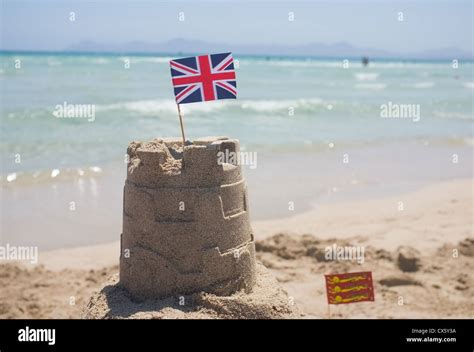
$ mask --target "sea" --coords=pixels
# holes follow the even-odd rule
[[[359,58],[256,57],[235,55],[238,99],[182,105],[186,138],[190,140],[209,135],[227,136],[239,139],[242,150],[258,154],[257,168],[244,170],[249,184],[250,204],[253,218],[258,220],[286,216],[309,209],[318,203],[350,197],[360,198],[408,191],[431,182],[472,177],[474,62],[461,60],[425,61],[402,59],[372,59],[366,67]],[[180,126],[171,83],[169,61],[181,55],[139,55],[3,52],[0,56],[0,173],[2,241],[21,242],[33,238],[45,248],[96,243],[117,239],[121,225],[122,189],[126,171],[125,154],[129,142],[167,136],[180,136]],[[93,117],[58,115],[58,108],[71,105],[90,107]],[[289,202],[295,206],[289,211]]]

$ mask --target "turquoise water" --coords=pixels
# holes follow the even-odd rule
[[[228,135],[239,139],[247,151],[259,153],[257,169],[244,168],[252,220],[288,217],[327,202],[401,194],[431,183],[459,178],[472,178],[473,64],[461,62],[459,69],[453,69],[449,62],[413,62],[375,61],[365,68],[356,60],[345,70],[341,60],[269,59],[240,57],[237,75],[239,100],[183,105],[188,139],[209,135]],[[129,141],[180,134],[176,106],[173,100],[168,62],[170,57],[146,56],[130,56],[130,69],[124,69],[124,56],[104,55],[1,54],[0,79],[1,84],[0,193],[0,242],[22,245],[38,245],[43,249],[92,244],[117,240],[120,233],[125,171],[124,155]],[[420,120],[381,118],[380,105],[390,102],[402,104],[420,104]],[[94,104],[96,118],[90,123],[87,118],[58,118],[53,115],[56,105],[64,104]],[[294,213],[288,210],[288,201],[295,203]],[[350,163],[343,163],[345,152],[350,156]],[[21,69],[15,69],[15,60],[21,60]],[[452,162],[455,153],[460,163]],[[72,201],[76,207],[74,211],[69,208]]]
[[[440,144],[472,144],[474,79],[472,62],[460,62],[458,69],[453,69],[450,62],[408,62],[381,60],[372,62],[364,68],[357,59],[350,61],[348,70],[343,68],[342,59],[329,60],[237,57],[239,64],[237,71],[238,100],[184,105],[185,126],[188,139],[209,135],[228,135],[239,139],[246,149],[254,151],[321,153],[329,148],[382,146],[386,143],[421,141]],[[87,55],[3,53],[0,57],[1,107],[1,175],[17,172],[97,166],[123,159],[129,141],[181,134],[172,92],[168,62],[171,57],[156,56]],[[380,105],[390,102],[402,104],[420,104],[420,121],[414,122],[409,119],[383,119],[380,115]],[[95,121],[80,118],[58,118],[53,115],[56,106],[65,102],[72,104],[93,104],[95,108]],[[15,60],[21,60],[21,68],[15,68]],[[131,61],[128,70],[124,64],[127,58]],[[15,160],[20,154],[21,162]]]

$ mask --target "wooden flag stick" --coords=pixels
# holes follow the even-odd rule
[[[327,315],[328,313],[328,319],[331,319],[330,304],[328,304]]]
[[[180,106],[177,102],[177,105],[179,117],[181,129],[183,142],[183,152],[184,154],[185,141],[185,137],[183,121],[182,115],[180,107]]]

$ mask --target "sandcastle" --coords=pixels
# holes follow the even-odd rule
[[[163,297],[203,291],[220,295],[229,295],[240,290],[251,291],[255,281],[255,246],[249,219],[246,189],[240,166],[217,162],[219,152],[239,152],[239,141],[224,137],[211,137],[198,140],[182,149],[182,142],[174,139],[156,139],[148,143],[132,142],[128,149],[129,160],[127,178],[124,189],[123,222],[123,232],[121,236],[120,283],[135,299]]]
[[[220,163],[219,153],[239,152],[239,141],[223,137],[208,137],[187,143],[183,152],[183,144],[177,139],[156,139],[150,142],[131,142],[128,148],[129,164],[124,190],[123,211],[123,231],[121,237],[120,273],[109,278],[102,289],[91,297],[83,312],[83,317],[90,319],[127,318],[220,318],[265,319],[294,317],[295,311],[286,293],[267,269],[255,259],[255,243],[249,219],[246,185],[239,165]]]

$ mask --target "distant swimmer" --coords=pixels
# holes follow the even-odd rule
[[[365,67],[366,66],[369,64],[369,58],[367,57],[363,57],[362,59],[362,63]]]

